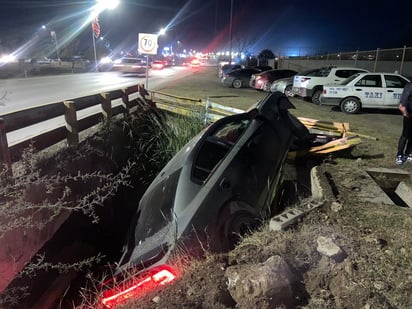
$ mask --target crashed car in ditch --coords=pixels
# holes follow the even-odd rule
[[[294,107],[284,94],[278,92],[270,94],[246,112],[225,117],[212,124],[192,139],[174,156],[153,181],[140,200],[135,216],[132,220],[130,232],[124,247],[124,251],[117,267],[114,280],[122,283],[104,292],[101,301],[106,307],[111,308],[131,298],[137,297],[146,291],[172,281],[180,275],[173,263],[175,255],[186,251],[191,255],[201,254],[204,247],[213,252],[225,252],[234,247],[240,236],[257,227],[271,215],[272,209],[282,178],[282,168],[290,149],[312,142],[312,137],[305,126],[287,110]],[[132,269],[136,276],[124,280],[124,274],[130,273]]]

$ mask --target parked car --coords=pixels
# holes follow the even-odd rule
[[[253,68],[243,68],[245,69],[240,69],[229,72],[224,74],[221,80],[222,84],[223,84],[229,87],[239,88],[246,87],[250,87],[249,85],[249,81],[252,75],[261,72],[260,70]]]
[[[279,79],[289,77],[294,75],[298,73],[297,72],[293,70],[285,69],[276,69],[274,70],[270,70],[255,74],[252,75],[250,80],[249,83],[250,87],[251,87],[258,90],[263,90],[269,92],[272,82]]]
[[[234,70],[241,69],[242,67],[242,65],[238,64],[226,64],[222,66],[221,66],[218,73],[218,77],[221,78],[223,77],[223,75],[228,73]]]
[[[135,74],[139,75],[146,74],[146,62],[144,59],[138,58],[137,58],[126,57],[115,60],[112,68],[116,71],[119,71],[126,74]]]
[[[264,219],[271,215],[271,208],[281,183],[283,166],[289,151],[303,141],[311,142],[312,138],[305,126],[288,111],[294,105],[281,93],[272,93],[259,102],[247,112],[226,117],[215,122],[196,136],[176,154],[157,176],[145,192],[139,203],[135,216],[132,220],[129,236],[126,240],[123,253],[114,275],[117,289],[109,289],[104,292],[100,303],[110,308],[122,303],[128,299],[141,296],[143,287],[153,288],[169,283],[179,276],[179,272],[174,263],[176,254],[188,253],[192,256],[201,256],[205,247],[214,252],[224,252],[230,250],[243,234],[259,226]],[[123,279],[123,274],[136,274],[133,278]]]
[[[410,80],[398,74],[386,73],[358,73],[347,79],[338,85],[324,85],[322,93],[320,97],[320,103],[323,105],[339,106],[343,112],[352,114],[357,113],[360,109],[365,108],[392,109],[398,109],[400,98],[404,87]]]
[[[359,68],[330,66],[317,69],[313,69],[294,76],[293,86],[292,90],[295,95],[305,98],[310,98],[314,104],[320,104],[319,99],[323,89],[323,85],[335,83],[338,83],[353,75],[357,73],[367,72],[369,71]]]
[[[262,72],[274,69],[270,66],[266,66],[262,65],[263,66],[256,66],[252,67],[258,69]]]
[[[274,81],[271,86],[270,91],[273,92],[279,91],[280,92],[284,94],[288,97],[293,97],[294,95],[294,93],[292,92],[294,76],[291,76],[291,77],[279,79]]]

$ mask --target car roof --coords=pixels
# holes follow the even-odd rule
[[[237,69],[229,72],[228,74],[237,73],[250,72],[254,72],[258,73],[262,72],[258,69],[252,68],[239,68],[241,69]]]
[[[306,75],[313,72],[321,70],[329,70],[333,68],[341,70],[358,70],[366,72],[370,72],[368,70],[361,68],[356,67],[336,66],[324,66],[326,67],[321,67],[309,69],[301,72],[296,75]]]
[[[296,74],[299,72],[289,69],[271,69],[269,70],[263,71],[259,73],[255,74],[257,75],[272,74],[272,73],[281,72],[288,72]]]
[[[140,61],[146,61],[142,58],[128,57],[122,57],[121,60],[124,61],[122,60],[133,61],[137,61],[135,62]]]

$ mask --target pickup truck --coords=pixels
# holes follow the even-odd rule
[[[292,91],[294,95],[299,96],[305,98],[311,98],[312,103],[319,105],[320,103],[319,99],[321,94],[323,90],[323,86],[327,84],[332,84],[339,83],[346,79],[354,74],[368,71],[363,69],[351,67],[344,67],[330,66],[321,68],[309,70],[302,73],[294,76],[293,85]]]

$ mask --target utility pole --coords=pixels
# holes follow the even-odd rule
[[[229,45],[230,43],[229,52],[229,64],[231,64],[232,60],[232,28],[233,10],[233,0],[231,0],[230,17],[229,34]]]

